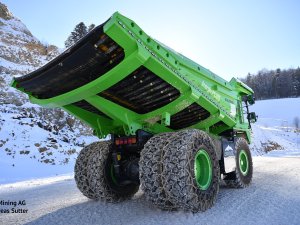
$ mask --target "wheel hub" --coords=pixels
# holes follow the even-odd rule
[[[244,176],[247,175],[249,168],[248,156],[247,155],[245,151],[246,150],[241,150],[239,154],[239,167],[241,172]]]
[[[194,167],[195,179],[198,187],[202,190],[207,190],[211,183],[212,179],[212,165],[210,157],[206,150],[201,149],[195,154]]]

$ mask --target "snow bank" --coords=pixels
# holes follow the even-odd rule
[[[73,173],[74,164],[78,154],[84,145],[99,140],[97,137],[91,136],[82,136],[77,129],[72,132],[65,129],[60,130],[59,133],[51,132],[43,128],[43,124],[34,118],[21,118],[23,116],[13,111],[3,112],[0,111],[0,171],[6,171],[0,174],[0,184],[9,183],[30,179],[53,176],[69,173]],[[12,110],[9,106],[8,110]],[[37,122],[41,127],[37,126]]]
[[[253,130],[253,142],[250,147],[255,155],[262,155],[268,152],[267,156],[295,156],[299,155],[300,147],[300,134],[295,128],[294,120],[297,116],[300,120],[300,98],[288,98],[286,99],[278,99],[258,101],[251,107],[251,111],[255,111],[258,116],[258,122],[252,126]]]

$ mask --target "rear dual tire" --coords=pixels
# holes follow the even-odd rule
[[[77,187],[81,192],[83,195],[91,199],[97,199],[97,197],[94,191],[90,188],[90,184],[88,178],[88,173],[87,169],[88,161],[90,156],[97,148],[98,142],[97,144],[96,142],[91,144],[84,147],[80,152],[77,158],[75,165],[74,172],[74,176]]]
[[[165,154],[164,148],[171,140],[175,133],[162,133],[151,137],[145,145],[141,153],[139,164],[140,174],[141,188],[143,191],[147,200],[157,207],[164,210],[175,210],[177,207],[170,200],[163,186],[163,179],[162,174],[164,161],[163,163],[164,152]]]
[[[219,165],[212,141],[208,135],[202,131],[194,129],[190,129],[170,134],[164,139],[160,140],[154,137],[149,140],[141,154],[140,168],[141,174],[140,178],[141,186],[148,200],[161,209],[170,210],[178,208],[193,212],[204,211],[213,206],[216,200],[219,189]]]
[[[129,184],[121,184],[118,180],[114,175],[112,160],[111,143],[107,141],[102,142],[96,142],[89,145],[83,148],[77,159],[75,166],[75,179],[78,189],[87,197],[91,199],[95,199],[104,201],[109,202],[119,202],[123,200],[131,198],[134,194],[138,191],[139,185],[131,183]]]

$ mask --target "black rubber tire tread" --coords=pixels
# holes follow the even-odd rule
[[[226,175],[225,174],[224,180],[226,185],[231,188],[244,188],[250,185],[251,181],[252,181],[253,171],[253,163],[251,153],[249,146],[247,142],[244,138],[238,138],[236,141],[235,147],[236,151],[236,155],[235,159],[236,165],[235,171],[232,172]],[[248,158],[249,168],[248,172],[246,176],[241,173],[239,163],[239,154],[242,149],[246,152]]]
[[[163,163],[162,161],[164,153],[164,148],[169,142],[169,140],[177,133],[162,133],[151,137],[145,145],[141,153],[139,164],[141,188],[143,191],[147,200],[157,207],[163,210],[176,210],[178,207],[173,204],[169,199],[163,187],[162,173],[163,167]]]
[[[91,199],[97,199],[97,198],[93,190],[91,190],[87,176],[88,172],[87,171],[87,167],[89,156],[95,151],[95,147],[98,145],[96,142],[88,145],[83,148],[80,152],[77,158],[74,169],[74,176],[77,187],[82,193],[82,194]]]
[[[170,201],[184,210],[193,212],[204,211],[210,208],[215,204],[218,192],[219,192],[219,176],[220,172],[219,165],[214,145],[210,137],[203,131],[195,129],[190,129],[186,130],[180,131],[176,135],[165,148],[163,177],[165,178],[164,187],[167,193],[171,197]],[[209,154],[212,165],[212,180],[210,185],[207,190],[201,190],[196,183],[194,171],[194,162],[195,156],[199,149],[204,149]]]
[[[126,185],[121,185],[115,184],[111,176],[110,170],[112,165],[111,152],[111,141],[104,141],[102,142],[98,142],[96,147],[98,151],[94,151],[92,155],[89,157],[88,166],[88,178],[90,187],[94,192],[98,199],[107,202],[116,203],[124,200],[129,199],[138,191],[140,185],[131,183]]]

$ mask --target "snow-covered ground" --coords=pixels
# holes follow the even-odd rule
[[[251,107],[251,111],[255,111],[258,116],[258,122],[253,125],[253,143],[251,144],[251,148],[254,155],[262,155],[267,152],[266,156],[278,156],[276,157],[284,156],[295,157],[300,156],[300,126],[297,131],[295,124],[295,120],[297,117],[300,121],[300,98],[288,98],[284,99],[279,99],[258,101]]]
[[[54,129],[51,133],[45,125],[47,124],[50,129],[54,128],[50,121],[38,121],[38,119],[28,117],[22,114],[18,111],[14,111],[12,107],[7,107],[7,110],[0,110],[0,153],[0,184],[10,183],[25,180],[59,175],[73,172],[74,164],[76,157],[83,146],[91,142],[97,141],[98,137],[87,136],[83,136],[78,132],[71,132],[66,129],[61,129],[58,134]],[[40,107],[35,110],[40,110]]]
[[[297,116],[300,120],[300,98],[285,98],[283,99],[278,99],[264,100],[256,101],[256,103],[252,106],[250,106],[251,111],[253,111],[257,112],[258,116],[258,123],[263,125],[266,126],[294,126],[294,120]]]

